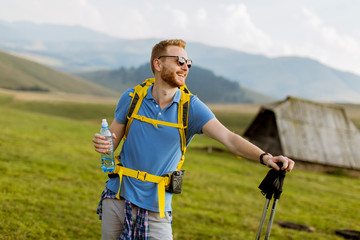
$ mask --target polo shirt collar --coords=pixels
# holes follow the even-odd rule
[[[172,103],[179,103],[181,98],[181,91],[182,90],[178,89],[177,90],[172,101]],[[151,93],[151,91],[153,87],[153,85],[151,85],[147,90],[147,94],[145,98],[149,100],[155,100]]]

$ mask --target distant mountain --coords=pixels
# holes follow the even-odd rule
[[[242,85],[263,93],[267,93],[268,95],[283,98],[287,95],[321,101],[333,101],[360,102],[360,76],[351,73],[338,70],[327,66],[315,60],[309,58],[293,57],[284,57],[270,58],[260,55],[252,55],[221,48],[216,48],[210,53],[209,47],[201,44],[194,44],[189,51],[196,56],[201,65],[206,65],[208,69],[216,69],[215,72],[232,80],[239,81]],[[229,64],[218,64],[225,62]]]
[[[128,67],[136,67],[147,62],[150,57],[150,52],[153,45],[158,40],[137,40],[119,39],[81,27],[50,24],[36,24],[28,22],[15,22],[11,23],[0,20],[0,48],[8,52],[16,53],[19,56],[31,59],[67,72],[86,70],[113,69],[121,66]]]
[[[50,68],[34,62],[13,56],[4,52],[0,51],[0,88],[3,88],[15,90],[31,91],[54,92],[60,92],[84,94],[103,96],[117,96],[117,93],[109,89],[97,85],[80,78]]]
[[[279,99],[283,99],[288,95],[320,101],[329,101],[360,102],[360,76],[347,72],[337,70],[312,59],[296,57],[283,57],[271,58],[261,55],[250,54],[225,48],[213,47],[194,42],[188,42],[187,49],[189,57],[194,61],[194,65],[210,70],[217,76],[222,76],[227,79],[238,82],[243,86],[273,97]],[[115,38],[80,27],[45,24],[36,24],[25,22],[18,22],[10,23],[0,20],[0,48],[43,63],[68,72],[75,72],[88,70],[111,69],[138,67],[149,61],[152,46],[160,39],[139,39],[135,40]]]
[[[240,102],[244,103],[265,102],[273,101],[274,99],[247,89],[243,88],[237,83],[215,75],[211,71],[195,66],[191,68],[191,74],[188,75],[186,83],[192,93],[197,95],[203,101],[207,103],[236,103]],[[105,70],[80,73],[76,74],[81,77],[89,80],[97,84],[122,92],[142,82],[147,78],[153,77],[153,75],[150,69],[150,62],[137,68],[122,68],[115,70]]]

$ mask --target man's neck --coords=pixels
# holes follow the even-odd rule
[[[152,89],[152,95],[160,106],[161,110],[162,109],[169,105],[172,101],[178,88],[169,86],[168,84],[162,81],[156,81],[155,79],[155,83]]]

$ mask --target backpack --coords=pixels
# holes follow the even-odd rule
[[[152,124],[156,127],[159,125],[163,125],[178,128],[180,135],[182,156],[174,173],[170,173],[163,176],[157,176],[144,172],[123,167],[117,156],[115,159],[116,166],[115,170],[107,175],[111,178],[119,176],[120,180],[118,193],[116,197],[120,200],[120,190],[122,177],[123,175],[135,178],[139,180],[157,183],[159,204],[160,218],[164,217],[165,201],[165,190],[174,193],[180,193],[181,189],[182,177],[184,172],[181,168],[185,160],[186,144],[186,139],[188,131],[188,116],[190,100],[190,92],[185,85],[179,88],[181,91],[181,96],[178,108],[178,122],[174,123],[157,120],[138,115],[139,110],[142,102],[147,93],[148,88],[155,83],[155,78],[148,78],[143,83],[134,87],[134,93],[129,93],[132,99],[129,107],[125,124],[125,130],[123,140],[127,139],[130,127],[134,119]]]

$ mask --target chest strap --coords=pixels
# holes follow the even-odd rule
[[[178,128],[183,130],[185,128],[182,124],[169,122],[159,120],[148,118],[144,116],[138,115],[133,115],[132,118],[140,121],[149,123],[153,125],[154,125],[157,129],[158,125],[162,125],[170,127]]]

